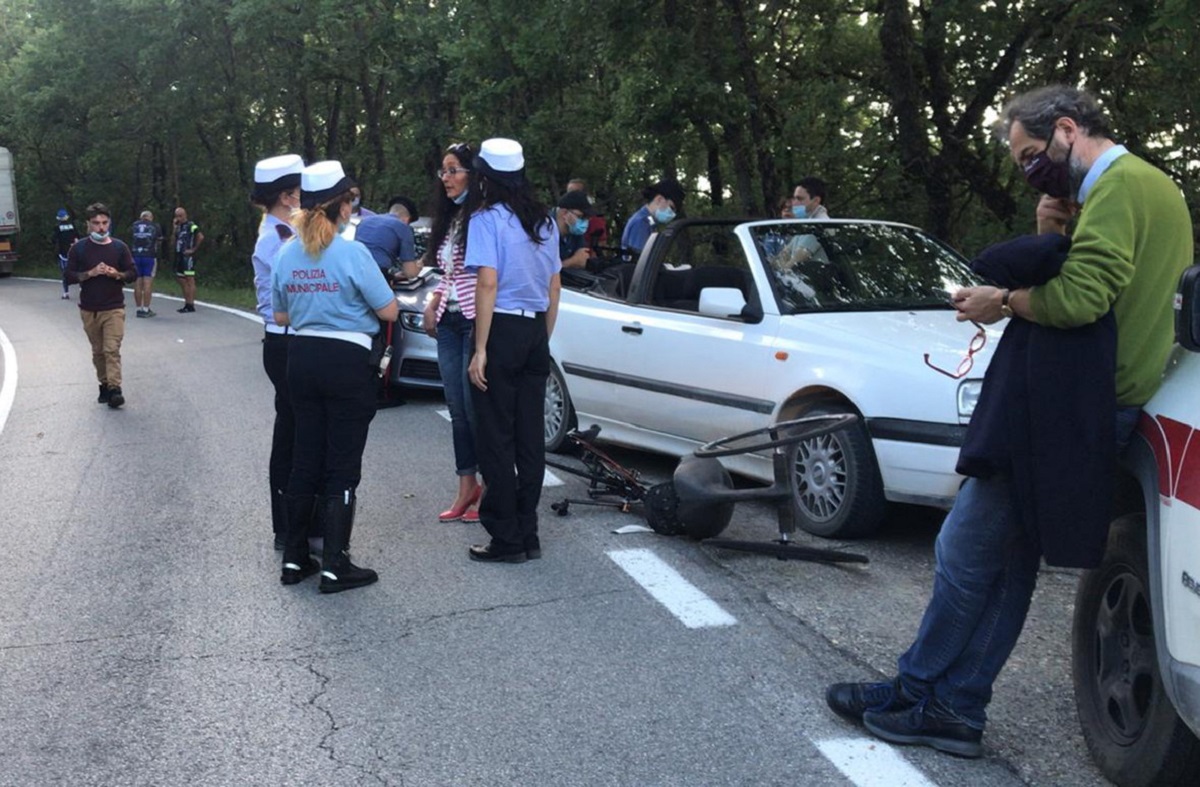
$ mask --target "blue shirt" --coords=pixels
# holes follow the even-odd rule
[[[375,311],[386,306],[395,297],[383,274],[363,245],[335,235],[331,244],[315,259],[309,256],[298,238],[288,241],[278,253],[272,273],[272,309],[276,312],[287,312],[292,329],[326,331],[352,331],[373,335],[379,332],[379,320]]]
[[[1097,158],[1082,181],[1078,194],[1078,202],[1082,205],[1091,189],[1099,178],[1116,159],[1129,152],[1124,145],[1117,144],[1110,148]]]
[[[271,283],[272,272],[276,256],[285,240],[291,237],[294,233],[290,225],[270,214],[266,214],[260,224],[258,236],[252,256],[252,263],[257,299],[256,311],[263,318],[264,324],[271,325],[275,324],[272,306]]]
[[[464,268],[476,271],[483,266],[497,270],[496,308],[523,309],[544,313],[549,307],[550,279],[562,269],[558,256],[559,236],[557,222],[549,221],[539,225],[542,243],[533,242],[507,205],[499,204],[473,214],[469,220]]]
[[[407,262],[417,258],[413,231],[409,225],[395,215],[389,213],[364,216],[356,227],[354,239],[367,247],[381,270],[386,270],[398,262]]]
[[[622,233],[621,246],[635,253],[639,253],[647,242],[654,224],[647,206],[643,206],[631,216]]]

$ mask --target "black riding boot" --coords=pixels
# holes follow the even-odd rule
[[[342,495],[321,496],[318,503],[325,530],[320,589],[321,593],[332,593],[372,584],[378,580],[376,571],[358,567],[351,563],[348,553],[356,500],[351,491]]]
[[[315,498],[310,495],[284,495],[284,504],[286,512],[286,531],[281,578],[282,584],[289,585],[295,584],[317,572],[320,568],[319,562],[309,555],[308,534],[313,519]]]
[[[274,546],[277,551],[282,551],[287,537],[287,520],[285,496],[282,491],[272,488],[270,492],[271,500],[271,514],[274,539]]]

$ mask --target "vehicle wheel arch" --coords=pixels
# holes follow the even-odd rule
[[[886,507],[881,476],[871,439],[860,409],[840,391],[824,386],[812,386],[796,392],[780,408],[779,421],[820,414],[852,413],[859,416],[859,421],[842,430],[808,441],[801,441],[793,446],[790,460],[797,468],[792,489],[797,526],[814,535],[839,539],[863,538],[874,533],[882,522]]]

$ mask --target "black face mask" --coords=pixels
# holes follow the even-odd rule
[[[1071,181],[1070,156],[1073,149],[1073,143],[1068,149],[1064,162],[1054,162],[1049,155],[1049,148],[1053,140],[1053,136],[1044,150],[1032,158],[1023,168],[1023,175],[1030,186],[1054,198],[1066,199],[1072,196]]]

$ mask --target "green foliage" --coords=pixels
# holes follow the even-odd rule
[[[1007,95],[1051,80],[1083,84],[1102,96],[1120,139],[1173,175],[1195,206],[1200,205],[1200,131],[1195,114],[1200,55],[1194,0],[874,0],[604,0],[583,6],[543,0],[256,0],[0,0],[0,142],[15,152],[29,253],[48,241],[53,212],[64,205],[78,214],[89,201],[108,201],[119,233],[145,207],[164,220],[181,203],[207,234],[202,261],[209,275],[237,287],[250,282],[248,259],[259,218],[246,201],[256,159],[294,150],[310,161],[337,157],[356,175],[372,208],[400,192],[427,206],[438,185],[432,175],[448,142],[510,134],[525,144],[530,176],[548,202],[574,177],[584,177],[616,230],[640,202],[639,189],[667,174],[687,185],[689,214],[767,215],[800,177],[817,174],[830,182],[833,214],[902,220],[925,227],[967,251],[1031,226],[1033,197],[987,126]]]

